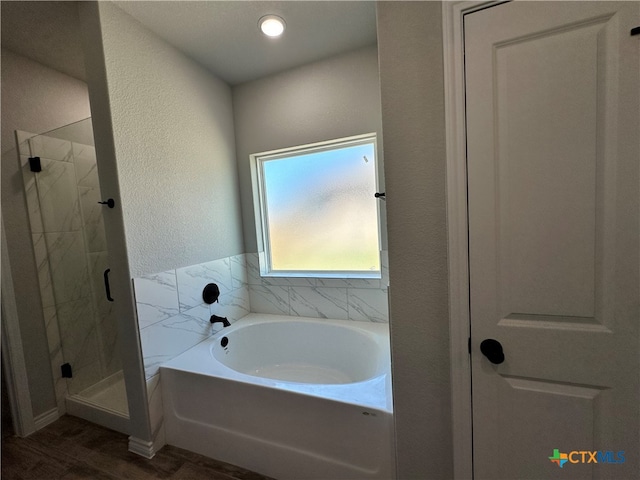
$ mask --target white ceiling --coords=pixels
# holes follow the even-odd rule
[[[54,1],[1,1],[1,46],[80,80],[85,80],[85,72],[78,12],[76,2]]]
[[[374,44],[376,40],[376,26],[375,3],[367,1],[253,1],[157,2],[116,2],[120,7],[157,34],[208,68],[218,76],[230,84],[236,84],[324,58],[349,50]],[[258,28],[258,18],[268,14],[275,14],[285,19],[286,29],[281,38],[271,39],[262,35]]]
[[[371,1],[121,1],[115,3],[149,29],[232,85],[238,84],[355,49],[376,43],[376,27],[375,2]],[[2,1],[2,46],[80,79],[84,79],[84,72],[77,10],[74,2],[10,2]],[[286,29],[282,38],[272,39],[263,36],[258,29],[258,18],[268,14],[277,14],[285,19]]]

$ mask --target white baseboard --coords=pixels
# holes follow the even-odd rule
[[[55,408],[37,416],[34,418],[35,430],[39,430],[54,422],[60,418],[59,409]]]
[[[145,441],[130,435],[129,440],[128,450],[141,456],[149,459],[153,458],[156,452],[154,446],[154,442],[150,441]]]

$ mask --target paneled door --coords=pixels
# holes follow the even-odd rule
[[[474,469],[475,479],[585,479],[594,478],[631,479],[640,476],[640,424],[639,261],[640,37],[630,34],[640,23],[640,2],[515,2],[495,6],[467,15],[464,20],[467,122],[470,291]]]

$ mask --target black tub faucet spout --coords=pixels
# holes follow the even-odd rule
[[[229,327],[230,323],[226,317],[221,317],[214,314],[210,318],[210,323],[213,324],[220,322],[223,323],[223,328],[225,327]]]

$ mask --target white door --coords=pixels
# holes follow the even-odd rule
[[[640,478],[639,258],[640,36],[631,36],[630,30],[640,24],[640,2],[511,2],[467,15],[464,22],[465,33],[472,366],[474,472],[476,479]],[[480,350],[485,339],[500,341],[505,361],[493,364]],[[487,348],[495,363],[501,360],[495,343]]]

